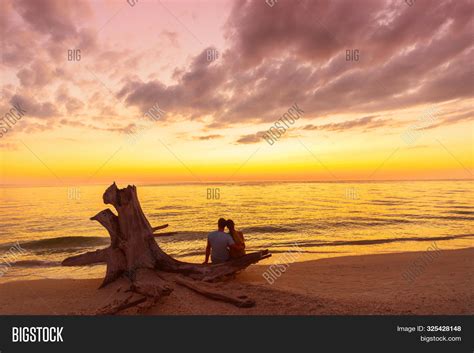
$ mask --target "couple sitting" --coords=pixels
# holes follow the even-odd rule
[[[209,256],[211,256],[212,263],[221,263],[245,255],[245,243],[243,233],[235,229],[235,223],[231,220],[226,220],[223,218],[218,219],[218,230],[208,234],[208,238],[204,263],[207,264],[209,260]],[[225,233],[225,227],[227,227],[230,233]]]

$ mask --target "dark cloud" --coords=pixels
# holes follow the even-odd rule
[[[178,33],[176,32],[164,30],[159,34],[162,36],[173,46],[176,47],[178,47]]]
[[[49,65],[43,61],[39,60],[32,63],[29,68],[24,68],[18,71],[17,75],[23,87],[30,87],[41,88],[49,84],[54,80],[57,75],[57,73],[54,68]]]
[[[55,104],[51,99],[34,93],[59,81],[75,83],[75,74],[64,65],[65,44],[88,52],[93,71],[105,81],[122,82],[117,97],[129,106],[138,107],[143,113],[157,104],[167,112],[163,120],[174,116],[189,119],[202,119],[210,128],[230,126],[234,124],[272,122],[279,118],[295,101],[305,107],[305,119],[343,113],[371,115],[357,120],[328,124],[309,124],[304,128],[340,131],[357,128],[373,129],[396,125],[396,120],[369,117],[387,111],[472,97],[472,59],[474,52],[472,37],[474,2],[467,0],[450,0],[434,3],[429,0],[417,0],[414,6],[407,6],[403,1],[377,0],[348,1],[344,0],[280,0],[271,8],[263,1],[235,1],[225,26],[226,49],[216,61],[210,60],[208,53],[215,47],[208,47],[192,58],[187,66],[176,68],[171,85],[159,80],[159,67],[153,79],[143,79],[128,73],[138,66],[142,56],[129,50],[98,44],[96,31],[83,26],[93,14],[87,2],[67,0],[19,0],[12,2],[1,1],[0,9],[4,15],[0,27],[6,39],[2,51],[2,64],[18,67],[17,76],[23,90],[21,95],[30,106],[30,112],[37,117],[55,116],[60,113],[77,114],[85,107],[82,101],[67,94],[57,95]],[[115,119],[113,109],[108,107],[101,96],[89,101],[87,108],[93,107],[103,117]],[[158,34],[173,46],[177,44],[177,32],[165,31]],[[451,124],[472,119],[468,116],[456,118],[442,119],[438,124]],[[360,51],[359,61],[346,61],[347,49]],[[240,137],[237,143],[255,143],[259,133]],[[13,18],[21,19],[28,26],[19,26]],[[118,123],[117,130],[125,128]]]
[[[424,129],[433,129],[439,127],[445,127],[449,125],[453,125],[458,123],[472,121],[474,120],[474,110],[473,112],[472,110],[467,112],[459,114],[454,114],[447,117],[436,118],[433,120],[435,120],[433,124],[432,124],[428,126],[422,128]]]
[[[101,126],[89,124],[79,120],[65,119],[61,119],[59,124],[66,126],[70,126],[76,128],[81,128],[89,130],[90,129],[103,131],[124,134],[132,134],[138,132],[136,124],[132,123],[120,126],[114,125],[105,126]]]
[[[263,136],[265,135],[266,131],[259,131],[259,132],[252,134],[244,135],[239,138],[236,142],[236,143],[241,144],[252,144],[260,142],[263,140]]]
[[[179,75],[178,84],[167,86],[156,80],[145,82],[137,80],[129,80],[123,87],[118,94],[119,99],[125,98],[125,102],[130,105],[138,106],[144,113],[154,105],[157,104],[166,111],[173,111],[179,114],[184,115],[192,119],[201,117],[206,114],[212,114],[217,112],[223,105],[225,101],[222,90],[217,90],[225,81],[224,68],[216,66],[207,59],[207,51],[214,49],[211,47],[205,49],[197,56],[193,60],[190,66],[190,70],[184,72]]]
[[[193,139],[200,140],[210,140],[220,138],[224,136],[217,134],[209,134],[211,135],[197,136]]]
[[[132,123],[122,126],[115,126],[117,125],[106,127],[94,127],[94,129],[102,130],[103,131],[114,132],[122,134],[131,134],[136,133],[143,130],[138,130],[137,125],[133,123]]]
[[[84,107],[84,103],[80,100],[76,98],[69,95],[69,91],[66,85],[61,85],[58,89],[56,93],[56,100],[58,104],[62,104],[66,109],[68,114],[73,114],[77,112],[83,108]]]
[[[390,119],[376,119],[377,116],[368,116],[361,118],[352,120],[348,120],[343,122],[337,123],[332,123],[320,125],[316,125],[310,124],[304,126],[301,130],[316,130],[339,131],[344,131],[358,128],[362,128],[368,130],[389,125],[393,124],[393,121]]]
[[[230,45],[215,64],[206,59],[206,50],[202,51],[187,68],[175,71],[176,84],[166,85],[157,80],[146,82],[128,82],[121,91],[127,103],[145,109],[157,100],[172,113],[190,118],[213,117],[210,127],[226,126],[244,122],[271,122],[295,101],[304,106],[307,118],[338,113],[368,113],[396,109],[472,96],[472,58],[473,54],[472,29],[474,3],[470,1],[446,1],[434,4],[430,1],[419,0],[411,8],[402,2],[388,1],[280,1],[270,8],[264,1],[240,1],[236,3],[227,21],[226,38]],[[370,118],[362,121],[349,122],[345,125],[327,125],[327,129],[346,129],[363,125],[367,128],[381,127],[390,122]],[[359,61],[346,61],[346,49],[360,50]],[[251,136],[245,136],[243,141],[251,140]]]
[[[92,16],[92,11],[89,7],[88,3],[83,1],[65,0],[37,0],[33,1],[23,0],[16,0],[13,4],[15,9],[34,31],[51,36],[53,41],[62,41],[68,38],[74,37],[80,33],[75,23],[81,23],[77,21]]]
[[[10,100],[11,105],[19,104],[22,109],[26,110],[25,116],[36,118],[51,118],[59,115],[60,113],[54,104],[50,102],[40,102],[31,97],[28,97],[20,95],[14,95]]]

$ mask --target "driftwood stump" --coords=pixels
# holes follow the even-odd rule
[[[131,307],[137,307],[139,312],[144,312],[153,306],[161,297],[171,294],[174,285],[180,285],[209,298],[228,302],[241,307],[248,307],[256,304],[244,295],[236,297],[227,294],[214,283],[201,283],[205,282],[217,282],[226,279],[254,263],[271,256],[267,250],[251,253],[239,258],[220,264],[196,264],[179,261],[165,253],[159,246],[155,240],[158,235],[153,233],[168,226],[152,227],[143,212],[138,199],[136,186],[129,186],[119,190],[114,182],[105,192],[103,196],[104,203],[113,205],[119,215],[115,215],[110,209],[105,209],[91,218],[106,228],[111,238],[111,245],[106,248],[67,258],[62,262],[62,266],[80,266],[103,263],[107,266],[106,274],[100,289],[120,278],[126,278],[129,282],[128,296],[119,300],[114,299],[95,314],[102,315],[114,314]]]

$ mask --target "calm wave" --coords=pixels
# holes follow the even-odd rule
[[[200,262],[205,246],[207,233],[215,228],[218,217],[232,218],[245,235],[249,249],[269,248],[275,255],[284,252],[296,244],[306,259],[334,256],[402,251],[425,250],[429,242],[439,242],[439,248],[459,248],[473,246],[474,194],[471,181],[412,181],[406,182],[314,183],[266,183],[198,184],[139,186],[138,192],[145,213],[153,225],[170,224],[157,241],[164,250],[176,257]],[[8,264],[8,269],[1,280],[39,276],[44,276],[43,268],[51,267],[46,276],[91,276],[90,269],[66,269],[59,266],[61,260],[69,256],[109,245],[108,233],[96,222],[88,219],[107,206],[101,202],[105,186],[80,186],[80,199],[70,199],[67,188],[52,187],[30,188],[2,188],[2,221],[0,227],[0,255],[6,255],[15,244],[19,244],[24,251]],[[208,199],[207,188],[219,188],[219,199]]]

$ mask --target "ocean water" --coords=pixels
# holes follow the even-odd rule
[[[356,182],[330,183],[318,182],[296,183],[292,182],[205,184],[185,184],[138,186],[138,192],[142,207],[152,226],[168,223],[169,227],[159,232],[173,234],[156,239],[160,246],[178,259],[202,263],[207,233],[215,229],[218,217],[232,218],[246,238],[248,250],[269,249],[274,255],[271,261],[288,261],[284,253],[297,250],[297,256],[291,256],[292,262],[339,256],[425,250],[434,243],[441,249],[454,249],[474,246],[474,192],[472,181],[391,181],[387,182]],[[103,205],[102,195],[107,185],[73,187],[0,188],[2,219],[0,223],[0,282],[37,278],[76,278],[101,277],[106,269],[103,265],[72,268],[59,266],[65,257],[107,246],[110,240],[105,229],[89,218],[110,205]]]

